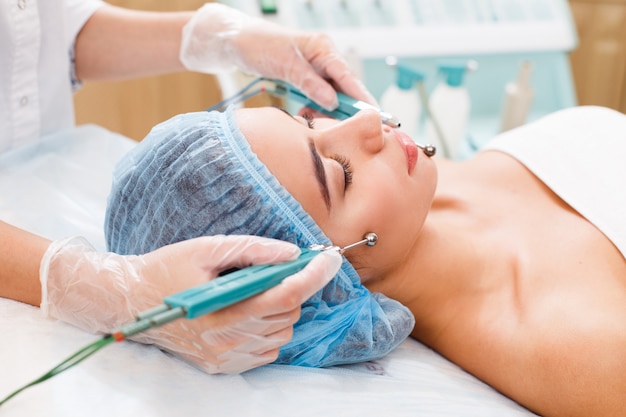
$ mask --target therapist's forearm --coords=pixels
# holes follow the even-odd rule
[[[38,306],[41,304],[41,286],[39,276],[39,267],[44,254],[51,242],[46,239],[0,221],[0,297],[7,298]]]
[[[184,69],[179,58],[179,53],[183,27],[192,16],[194,12],[154,12],[130,10],[108,5],[104,5],[87,21],[77,38],[75,48],[76,73],[78,78],[84,81],[119,80],[181,71]]]

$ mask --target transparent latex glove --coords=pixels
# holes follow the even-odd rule
[[[216,277],[218,273],[229,268],[284,261],[296,258],[300,251],[295,245],[271,239],[248,236],[214,236],[194,239],[167,246],[142,256],[123,256],[111,253],[98,253],[84,238],[73,238],[52,242],[42,261],[40,271],[42,286],[42,310],[44,314],[72,324],[87,331],[107,333],[133,320],[138,313],[162,303],[164,297],[197,285]],[[292,326],[299,318],[301,304],[330,281],[340,267],[341,258],[338,254],[328,252],[319,255],[304,269],[268,291],[224,309],[192,320],[180,319],[135,336],[132,340],[156,345],[182,358],[208,373],[237,373],[275,361],[280,347],[292,338]]]
[[[198,9],[183,30],[180,57],[182,64],[189,70],[208,73],[214,73],[232,71],[237,67],[244,72],[287,81],[321,106],[329,110],[335,109],[338,104],[335,89],[355,98],[374,104],[377,102],[352,71],[329,37],[325,34],[289,29],[262,19],[246,15],[237,10],[218,3],[208,3]]]

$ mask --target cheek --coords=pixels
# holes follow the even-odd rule
[[[376,245],[376,252],[372,251],[371,256],[378,255],[385,257],[387,262],[394,262],[394,258],[402,256],[409,246],[408,241],[419,232],[420,219],[421,215],[413,201],[408,195],[386,189],[377,195],[377,199],[369,204],[360,205],[354,215],[354,219],[361,219],[361,230],[367,229],[377,234],[379,239]]]
[[[407,232],[414,224],[422,222],[428,211],[432,200],[430,192],[409,182],[401,183],[384,180],[384,177],[371,178],[364,190],[357,203],[351,204],[352,211],[346,218],[347,222],[361,220],[363,227],[367,226],[378,229],[380,235],[384,232],[393,234],[403,230]]]
[[[400,262],[404,262],[420,232],[431,204],[433,191],[433,187],[425,182],[418,184],[413,183],[395,184],[378,179],[371,179],[364,193],[353,199],[347,206],[349,210],[343,213],[332,227],[338,238],[334,238],[329,234],[334,243],[344,245],[352,242],[346,241],[360,239],[366,232],[374,232],[379,236],[379,240],[374,248],[364,248],[354,253],[355,266],[362,266],[360,273],[364,282],[370,279],[381,276]]]

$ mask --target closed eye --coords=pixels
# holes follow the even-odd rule
[[[302,117],[306,120],[307,124],[307,125],[310,129],[314,129],[315,125],[315,121],[311,113],[309,112],[304,112],[302,115]]]
[[[352,182],[353,172],[351,164],[348,158],[344,156],[340,155],[332,155],[332,159],[339,163],[342,166],[344,174],[344,194]]]

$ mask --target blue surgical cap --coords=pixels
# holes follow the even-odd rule
[[[256,156],[236,124],[232,109],[223,112],[201,112],[179,115],[154,127],[147,137],[119,162],[115,169],[105,220],[105,231],[108,250],[122,254],[143,254],[172,243],[204,235],[231,234],[262,236],[292,242],[303,248],[315,244],[331,244],[329,240],[313,220]],[[382,357],[391,351],[409,335],[414,325],[414,318],[408,308],[381,294],[369,292],[361,283],[358,274],[345,257],[342,267],[330,283],[303,304],[300,320],[294,325],[293,339],[281,349],[276,363],[318,367],[366,361]]]

